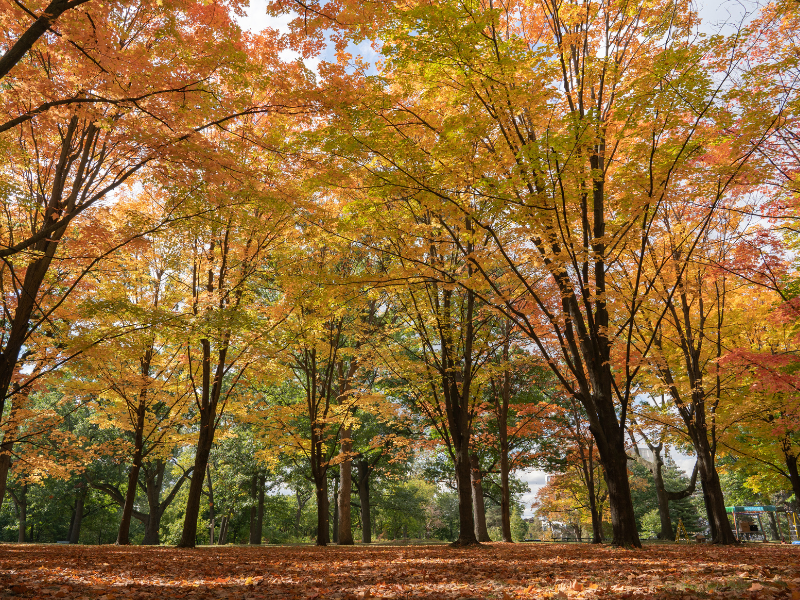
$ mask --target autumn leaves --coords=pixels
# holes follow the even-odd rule
[[[130,462],[118,543],[126,544],[141,472],[178,460],[189,483],[181,546],[194,547],[208,460],[218,432],[245,422],[253,428],[259,461],[304,461],[316,489],[318,544],[329,542],[329,470],[340,471],[339,541],[349,543],[349,480],[353,437],[365,422],[379,422],[393,452],[406,453],[409,438],[446,449],[459,495],[460,544],[475,543],[473,456],[482,438],[499,447],[504,531],[509,532],[509,472],[522,461],[512,450],[536,406],[555,399],[584,420],[589,462],[597,452],[610,502],[614,544],[639,547],[628,478],[628,434],[631,417],[666,428],[693,447],[715,542],[733,542],[714,460],[725,435],[748,435],[728,408],[747,392],[726,380],[721,365],[738,348],[737,368],[756,379],[771,376],[757,364],[742,313],[753,297],[765,313],[790,296],[791,265],[754,250],[755,239],[785,250],[793,239],[762,231],[765,217],[781,223],[794,217],[794,90],[779,74],[796,71],[789,32],[796,16],[791,6],[771,5],[736,35],[704,38],[691,7],[656,1],[632,8],[625,3],[385,4],[369,16],[358,3],[273,5],[271,11],[300,11],[291,34],[242,35],[231,16],[239,3],[187,2],[53,2],[51,33],[35,38],[4,73],[2,276],[4,311],[0,387],[5,409],[0,494],[14,454],[14,477],[31,482],[59,462],[58,444],[23,445],[41,412],[30,408],[45,391],[59,389],[55,412],[79,405],[99,428],[125,432],[125,445],[75,428],[69,432],[88,459],[113,451]],[[345,61],[323,65],[319,82],[299,63],[283,63],[278,54],[289,43],[310,51],[326,35],[339,42],[375,39],[385,59],[377,76]],[[31,15],[9,6],[3,31],[8,49],[31,37]],[[549,369],[547,401],[524,394]],[[794,416],[792,403],[774,400],[783,426]],[[748,413],[761,440],[765,415]],[[663,394],[671,401],[658,407],[644,398]],[[785,458],[797,457],[790,435]],[[157,517],[159,489],[150,516]]]

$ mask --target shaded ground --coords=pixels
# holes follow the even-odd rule
[[[80,598],[108,600],[148,600],[156,598],[216,599],[229,597],[244,600],[268,598],[344,599],[377,598],[411,599],[470,598],[526,599],[531,598],[581,599],[586,598],[774,598],[800,600],[800,546],[750,544],[740,548],[720,548],[695,544],[651,546],[635,551],[585,545],[536,544],[489,544],[482,548],[465,550],[439,546],[369,547],[205,547],[190,551],[173,548],[2,544],[0,548],[0,598]]]

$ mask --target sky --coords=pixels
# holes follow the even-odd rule
[[[749,0],[725,1],[708,0],[697,3],[704,25],[700,28],[710,34],[721,29],[727,30],[739,23],[746,12],[752,11],[757,4]],[[290,16],[271,17],[266,14],[267,0],[251,0],[245,17],[239,20],[240,26],[249,31],[258,32],[268,27],[287,33]],[[522,500],[525,510],[524,517],[534,516],[531,507],[536,491],[546,484],[546,473],[542,471],[529,470],[516,473],[517,477],[528,484],[531,491],[523,496]],[[671,456],[679,468],[689,475],[694,467],[695,458],[672,450]],[[364,59],[373,60],[379,57],[370,46],[369,42],[365,42],[349,50],[354,54],[360,54]],[[286,61],[295,60],[299,55],[293,51],[287,50],[282,53],[281,58]],[[316,72],[320,58],[304,60],[306,67]],[[333,60],[332,54],[324,57]]]

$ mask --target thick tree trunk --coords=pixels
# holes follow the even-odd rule
[[[21,485],[19,496],[12,491],[12,497],[17,508],[18,522],[18,543],[25,543],[26,539],[27,513],[27,498],[28,484]]]
[[[350,456],[352,449],[352,430],[348,428],[343,431],[341,442],[341,453],[345,458],[340,464],[340,485],[338,503],[338,545],[354,545],[352,530],[351,505],[352,485],[352,459]]]
[[[145,533],[142,545],[159,545],[160,541],[159,532],[162,512],[158,510],[156,515],[153,511],[152,508],[145,523]]]
[[[739,543],[732,529],[725,510],[724,498],[714,460],[714,456],[709,446],[704,427],[699,430],[690,421],[687,426],[693,442],[693,446],[697,457],[695,468],[700,476],[703,499],[710,531],[711,543],[720,544],[732,544]]]
[[[714,458],[705,436],[705,432],[699,432],[699,435],[693,436],[694,448],[697,456],[698,470],[703,486],[709,523],[713,523],[712,530],[713,534],[712,543],[719,544],[733,544],[737,543],[729,522],[725,508],[724,498],[719,477],[714,464]]]
[[[371,469],[369,462],[365,459],[358,460],[358,491],[361,508],[362,538],[362,543],[371,543],[371,523],[370,492],[369,485]]]
[[[481,481],[481,474],[478,454],[472,453],[470,457],[473,510],[473,516],[475,523],[475,534],[479,542],[488,542],[492,541],[487,531],[484,499]]]
[[[789,475],[789,478],[797,507],[797,509],[800,509],[800,473],[798,470],[798,456],[794,455],[787,451],[784,451],[784,455]]]
[[[612,545],[626,547],[642,547],[636,527],[635,517],[630,490],[627,465],[628,458],[626,453],[622,436],[618,435],[615,440],[607,442],[605,436],[594,436],[600,454],[604,477],[608,491],[613,538]]]
[[[710,517],[712,510],[709,503],[709,496],[706,490],[706,483],[701,478],[701,487],[703,494],[703,499],[710,531],[710,537],[713,541],[717,536],[716,522]]]
[[[10,450],[11,450],[12,443],[7,443],[5,438],[3,442],[0,446],[0,507],[1,509],[7,485],[7,479],[10,468],[11,460]]]
[[[459,534],[457,539],[453,544],[459,546],[477,544],[478,540],[475,534],[475,528],[472,505],[472,490],[468,449],[467,444],[456,450],[456,480],[459,505]]]

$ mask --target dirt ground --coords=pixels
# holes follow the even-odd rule
[[[707,598],[774,598],[800,600],[800,545],[750,544],[739,547],[718,547],[695,544],[650,545],[641,551],[573,544],[494,544],[472,549],[456,549],[445,546],[263,547],[203,547],[193,550],[158,547],[75,546],[58,545],[0,545],[0,598],[55,598],[117,600],[163,598],[256,600],[266,598],[344,599],[381,598],[404,599],[477,598],[518,599],[647,598],[680,599]]]

